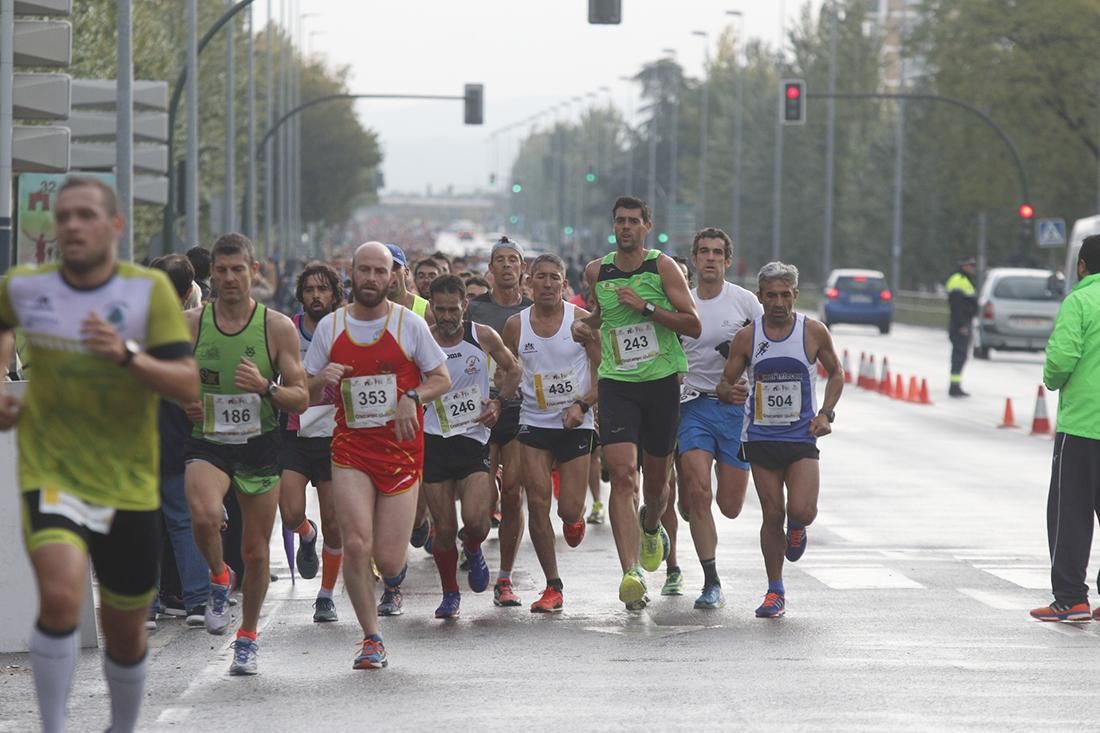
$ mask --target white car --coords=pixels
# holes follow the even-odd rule
[[[1049,270],[1025,268],[992,268],[986,275],[978,294],[978,314],[974,322],[973,354],[975,358],[988,359],[990,350],[1016,350],[1039,351],[1045,349],[1062,299],[1062,282]]]

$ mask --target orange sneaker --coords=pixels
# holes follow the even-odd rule
[[[494,586],[494,605],[500,607],[511,607],[520,606],[521,602],[519,598],[512,589],[512,584],[510,579],[499,579]]]
[[[586,530],[586,524],[583,517],[573,524],[567,524],[563,523],[563,535],[566,542],[570,547],[577,547],[583,540]]]
[[[1043,621],[1065,621],[1072,622],[1091,621],[1094,617],[1088,603],[1084,602],[1072,605],[1054,602],[1048,606],[1034,609],[1029,612],[1033,618]]]
[[[563,596],[561,592],[551,586],[547,586],[538,600],[532,604],[530,609],[532,613],[552,613],[561,612],[563,605]]]

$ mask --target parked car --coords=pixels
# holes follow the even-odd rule
[[[819,309],[819,317],[827,327],[840,323],[876,325],[884,335],[890,331],[893,315],[893,297],[882,271],[861,269],[836,269],[831,272],[826,282],[824,296]]]
[[[1063,297],[1061,280],[1048,270],[1027,268],[992,268],[987,273],[978,294],[978,315],[975,319],[973,353],[976,358],[988,360],[990,350],[1014,350],[1041,351],[1045,348]]]

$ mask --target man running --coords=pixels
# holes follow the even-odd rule
[[[741,458],[749,462],[763,513],[760,542],[768,579],[768,590],[761,606],[756,609],[756,617],[777,618],[785,614],[785,590],[782,577],[784,557],[794,563],[802,556],[807,544],[806,528],[816,518],[819,489],[819,453],[815,440],[831,433],[835,407],[842,393],[844,376],[828,330],[819,322],[794,312],[798,291],[798,269],[793,265],[771,261],[758,272],[758,297],[764,308],[764,315],[734,337],[718,391],[724,401],[735,401],[733,386],[748,369],[748,404],[741,436],[742,445]],[[821,410],[816,407],[814,363],[820,361],[828,375]]]
[[[105,640],[104,672],[110,697],[110,730],[130,732],[136,728],[143,698],[147,666],[146,615],[156,591],[160,544],[159,524],[157,403],[161,397],[188,402],[198,395],[198,380],[180,304],[165,274],[117,260],[117,240],[125,227],[113,189],[95,178],[73,176],[60,186],[54,208],[60,263],[12,269],[0,283],[0,363],[8,365],[14,350],[13,327],[22,327],[35,370],[23,401],[0,386],[0,431],[18,426],[18,463],[24,539],[37,584],[39,611],[30,639],[30,657],[43,732],[52,733],[66,729],[66,707],[79,656],[78,628],[90,557],[99,582],[100,620]]]
[[[364,635],[352,668],[369,669],[387,667],[388,661],[378,626],[371,561],[375,561],[387,586],[399,588],[406,571],[406,550],[412,528],[423,464],[423,429],[421,405],[441,397],[450,387],[445,357],[425,321],[403,306],[386,300],[392,273],[392,255],[381,242],[367,242],[356,249],[352,264],[352,302],[323,318],[315,332],[305,363],[312,400],[319,401],[326,386],[339,389],[332,445],[333,495],[344,546],[344,583]]]
[[[311,406],[302,415],[288,414],[280,458],[279,509],[283,527],[297,534],[300,543],[295,560],[301,578],[313,579],[321,565],[322,581],[314,606],[313,621],[318,622],[333,622],[337,620],[333,595],[342,559],[342,544],[331,493],[331,438],[335,423],[335,391],[325,396],[324,404]],[[297,279],[295,293],[303,311],[292,318],[298,334],[300,358],[304,359],[319,321],[343,304],[343,291],[337,273],[325,263],[313,262],[306,266]],[[324,541],[320,560],[317,551],[317,542],[320,536],[317,525],[306,517],[306,483],[311,481],[317,492]]]
[[[432,336],[447,355],[447,368],[451,381],[450,391],[427,406],[425,417],[425,459],[423,491],[433,518],[435,531],[432,552],[442,582],[443,598],[434,615],[439,619],[458,618],[461,600],[456,577],[458,520],[455,507],[456,497],[462,501],[463,547],[469,567],[468,584],[476,594],[488,588],[490,573],[481,546],[489,531],[493,489],[489,474],[488,445],[490,430],[500,413],[500,401],[490,398],[490,356],[503,376],[503,393],[513,396],[519,379],[518,365],[512,353],[505,348],[500,336],[490,327],[463,320],[467,305],[464,283],[455,275],[443,275],[433,282],[430,289],[432,310],[435,316]]]
[[[230,675],[256,675],[258,645],[256,637],[260,611],[269,583],[269,543],[278,502],[280,435],[276,412],[301,413],[308,407],[308,394],[300,358],[297,330],[289,318],[258,303],[251,295],[252,282],[259,269],[251,240],[239,233],[222,234],[211,249],[211,282],[216,298],[200,309],[187,311],[200,377],[201,400],[185,405],[188,415],[195,424],[186,448],[185,486],[196,543],[209,565],[211,585],[205,611],[206,630],[213,635],[225,634],[230,622],[229,595],[237,583],[234,572],[224,561],[221,533],[224,495],[234,488],[242,516],[241,554],[245,575],[241,624],[235,639]]]
[[[406,255],[402,248],[394,244],[386,243],[386,247],[390,252],[393,259],[393,275],[387,297],[392,301],[408,308],[431,324],[434,320],[428,308],[429,303],[427,299],[407,289],[409,271]]]
[[[742,509],[749,477],[749,464],[738,457],[747,389],[743,379],[737,382],[739,404],[720,402],[717,393],[731,340],[740,329],[763,314],[761,304],[754,294],[725,280],[725,275],[732,263],[732,241],[722,229],[706,228],[694,235],[692,261],[699,284],[691,292],[702,322],[702,332],[699,338],[686,337],[681,340],[689,363],[682,389],[678,438],[680,502],[690,519],[689,528],[704,575],[703,591],[694,604],[696,609],[715,609],[723,607],[725,602],[716,565],[717,532],[712,512],[713,498],[711,476],[717,459],[717,500],[720,511],[727,517],[736,518]]]
[[[584,514],[590,459],[595,444],[592,409],[597,399],[596,371],[600,358],[599,346],[594,340],[580,346],[570,338],[573,320],[589,316],[588,311],[562,300],[566,266],[558,255],[548,254],[537,256],[530,267],[535,304],[508,319],[503,337],[507,346],[519,355],[523,369],[519,440],[530,519],[530,535],[548,584],[539,599],[530,606],[533,613],[561,612],[563,604],[563,585],[556,561],[555,534],[549,518],[553,492],[551,474],[556,461],[560,482],[558,514],[562,521],[565,541],[576,548],[584,538],[586,526]]]
[[[439,264],[433,259],[429,257],[421,260],[416,263],[414,270],[414,284],[418,295],[422,298],[426,300],[430,297],[430,288],[431,282],[441,274]]]
[[[586,319],[573,321],[573,337],[582,343],[600,336],[601,354],[599,369],[600,440],[611,478],[610,516],[623,575],[618,596],[629,610],[641,610],[648,602],[643,571],[655,572],[668,554],[669,539],[659,521],[667,503],[669,473],[679,417],[679,373],[687,370],[687,361],[677,336],[700,337],[701,325],[683,273],[671,257],[645,247],[645,238],[652,228],[650,209],[641,199],[620,196],[612,210],[617,250],[588,264],[586,277],[595,281],[596,313]],[[637,513],[638,445],[641,449],[643,508]]]
[[[500,561],[497,580],[494,586],[494,604],[498,606],[518,606],[522,603],[512,588],[511,575],[524,529],[520,444],[514,441],[519,431],[520,404],[518,400],[501,399],[501,413],[490,434],[490,477],[500,475],[500,525],[498,531],[500,547]],[[468,320],[487,325],[498,333],[503,333],[508,318],[531,305],[533,301],[523,296],[520,289],[524,260],[520,245],[504,236],[493,247],[490,254],[489,270],[493,278],[491,292],[469,301]],[[495,386],[490,395],[496,399],[499,395]]]

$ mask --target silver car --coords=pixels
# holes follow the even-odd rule
[[[1025,268],[995,268],[988,271],[978,295],[978,315],[975,320],[973,353],[976,358],[988,360],[990,349],[1040,351],[1045,348],[1061,303],[1063,283],[1049,270]]]

